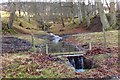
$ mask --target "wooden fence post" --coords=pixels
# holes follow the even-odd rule
[[[36,52],[35,43],[34,35],[33,34],[31,35],[32,41],[32,48],[33,52]]]

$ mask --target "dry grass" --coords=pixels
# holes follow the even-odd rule
[[[104,41],[103,32],[96,32],[92,33],[85,33],[74,35],[75,38],[77,38],[75,39],[79,41],[79,43],[90,43],[88,42],[97,43],[103,43]],[[106,41],[108,45],[108,46],[113,47],[114,46],[118,46],[118,31],[116,30],[112,31],[106,31],[105,37],[106,35]]]

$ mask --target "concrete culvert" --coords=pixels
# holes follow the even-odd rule
[[[87,59],[83,56],[73,55],[72,57],[71,55],[69,56],[68,54],[67,58],[70,63],[75,69],[76,70],[80,70],[89,69],[93,68],[93,64],[94,65],[92,60]]]

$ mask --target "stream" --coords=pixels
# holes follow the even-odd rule
[[[35,37],[41,38],[46,40],[47,38],[48,43],[47,41],[48,49],[48,53],[57,53],[61,52],[59,53],[64,52],[62,53],[67,52],[73,52],[74,55],[74,51],[75,52],[79,52],[80,55],[81,48],[78,46],[65,42],[64,39],[65,39],[71,36],[72,35],[67,35],[59,36],[52,33],[48,33],[48,35],[37,36]],[[16,37],[3,37],[2,40],[2,52],[14,53],[15,52],[27,51],[32,48],[32,45],[30,44],[31,43],[23,39],[20,39]],[[72,67],[74,67],[77,72],[84,72],[85,64],[85,58],[82,57],[84,56],[75,55],[70,56],[70,53],[67,58]],[[35,46],[38,52],[41,53],[46,53],[46,43],[44,44],[37,45]]]
[[[75,57],[71,56],[71,58],[69,55],[68,59],[70,63],[75,69],[76,72],[84,72],[85,71],[84,68],[84,64],[83,59],[84,61],[83,56],[79,57],[81,56],[73,56]],[[53,36],[53,38],[52,42],[56,44],[60,42],[63,38],[57,35],[55,35],[52,33],[48,34],[51,36]],[[70,45],[69,44],[69,46],[70,46]],[[76,48],[76,47],[75,46],[75,48]],[[69,48],[69,50],[70,50],[70,49]],[[79,50],[80,50],[80,49],[79,48]]]
[[[69,56],[67,57],[72,67],[73,66],[74,67],[76,72],[84,72],[85,71],[84,68],[84,60],[83,56],[79,56],[73,55],[74,56]]]
[[[42,35],[38,36],[38,38],[46,39],[49,41],[47,43],[48,47],[48,51],[49,53],[53,53],[66,52],[73,52],[81,50],[77,47],[79,46],[74,45],[64,41],[64,39],[65,39],[71,36],[72,35],[67,35],[59,36],[52,33],[48,33],[48,35],[44,35],[40,36]],[[45,53],[45,45],[47,44],[42,44],[44,45],[40,45],[42,46],[42,50],[44,50],[41,52]],[[38,45],[38,47],[39,47],[39,46]]]
[[[62,37],[54,34],[52,33],[48,33],[48,35],[39,37],[44,39],[48,38],[46,39],[49,40],[48,45],[48,52],[50,53],[65,52],[73,52],[77,51],[78,52],[82,50],[81,47],[62,41],[65,39],[71,36],[72,35],[63,35]],[[85,70],[84,64],[85,66],[84,61],[85,63],[84,59],[85,60],[83,56],[75,55],[71,55],[73,56],[68,56],[67,58],[72,67],[74,67],[75,71],[78,72],[84,72],[85,71],[84,68]],[[45,46],[44,49],[45,51]]]
[[[53,40],[52,41],[52,42],[57,44],[58,42],[59,44],[60,40],[64,39],[63,38],[59,36],[52,33],[49,33],[50,37],[51,35]]]
[[[62,52],[72,52],[77,51],[77,52],[81,51],[81,47],[70,44],[71,43],[64,42],[64,39],[69,37],[72,35],[69,35],[59,36],[52,33],[48,33],[48,35],[36,36],[39,38],[48,39],[49,41],[48,43],[49,53]],[[17,37],[4,36],[3,38],[2,36],[2,53],[14,53],[26,51],[30,50],[32,47],[31,43],[26,40],[17,38]],[[69,54],[65,55],[65,54],[63,55],[68,57],[66,57],[67,59],[69,65],[70,63],[70,66],[74,67],[76,73],[77,72],[83,72],[87,69],[96,68],[93,66],[97,66],[98,65],[94,65],[92,60],[85,58],[85,56],[80,54],[80,53],[78,54]],[[41,44],[43,45],[36,45],[36,48],[39,48],[45,52],[45,44]],[[120,76],[116,75],[111,77],[113,79],[119,79],[120,77]]]

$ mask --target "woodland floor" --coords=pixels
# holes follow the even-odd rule
[[[60,60],[59,58],[50,56],[51,55],[36,53],[31,53],[26,52],[22,53],[12,54],[7,54],[7,53],[2,55],[3,73],[3,77],[10,78],[19,78],[17,77],[26,78],[73,78],[77,77],[84,78],[97,78],[112,77],[120,75],[118,71],[118,53],[111,53],[111,57],[108,58],[106,54],[98,54],[90,56],[91,55],[87,54],[86,57],[94,60],[96,65],[97,65],[96,68],[90,69],[80,73],[76,73],[73,68],[72,68],[65,63]]]

